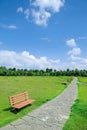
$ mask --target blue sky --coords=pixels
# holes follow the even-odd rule
[[[87,0],[15,0],[0,0],[0,66],[13,67],[19,68],[36,69],[40,69],[51,68],[59,70],[61,69],[63,70],[68,68],[73,69],[77,68],[80,69],[87,69]]]

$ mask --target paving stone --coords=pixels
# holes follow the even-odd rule
[[[2,128],[0,128],[0,130],[17,130],[14,126],[10,125],[8,125]]]

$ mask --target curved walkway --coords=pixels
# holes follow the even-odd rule
[[[33,111],[27,115],[23,117],[22,118],[15,121],[4,127],[0,128],[0,130],[62,130],[65,122],[68,118],[70,114],[71,107],[74,102],[74,101],[77,97],[77,87],[76,82],[77,84],[77,78],[75,78],[68,87],[64,90],[62,94],[51,101],[50,101],[47,103],[43,105],[37,109]]]

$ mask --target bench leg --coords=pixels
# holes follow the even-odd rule
[[[11,108],[11,112],[15,114],[17,114],[19,110],[14,108]]]

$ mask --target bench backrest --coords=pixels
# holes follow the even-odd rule
[[[26,100],[28,100],[28,93],[26,92],[22,92],[24,93],[17,94],[9,97],[11,106],[15,105],[16,104],[17,104]]]

